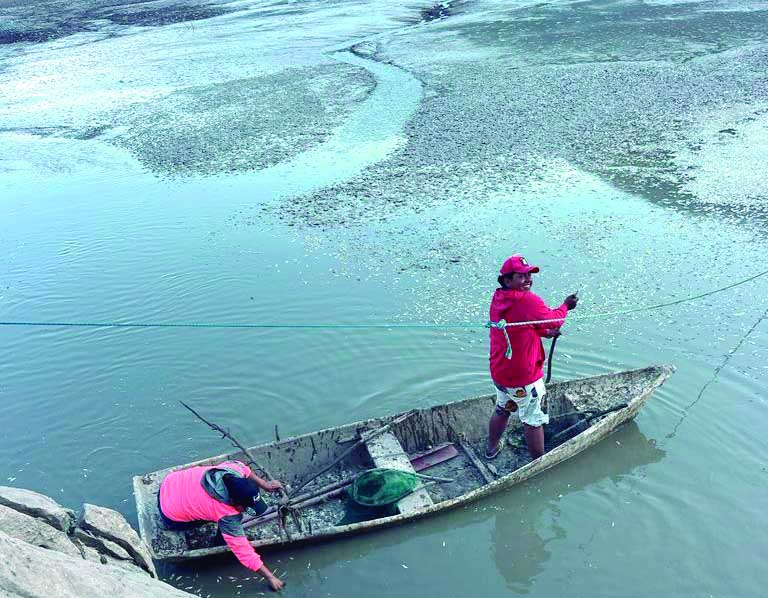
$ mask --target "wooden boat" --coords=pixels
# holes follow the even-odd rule
[[[488,421],[496,396],[486,395],[389,416],[357,422],[253,447],[248,452],[278,479],[295,487],[348,452],[339,463],[300,490],[307,499],[299,504],[301,531],[289,517],[282,530],[273,514],[245,524],[250,541],[256,548],[328,539],[406,522],[462,505],[520,483],[594,445],[634,418],[653,391],[674,372],[674,366],[651,366],[645,368],[550,384],[546,395],[551,424],[545,426],[546,454],[531,462],[522,439],[522,425],[513,414],[507,433],[507,447],[491,462],[482,457],[486,441]],[[216,542],[216,524],[210,523],[188,531],[174,531],[164,528],[157,510],[159,485],[168,473],[190,466],[212,464],[233,459],[248,461],[240,451],[134,477],[133,482],[140,532],[155,559],[173,561],[203,557],[228,551],[227,547]],[[354,523],[343,523],[350,500],[335,490],[361,472],[377,466],[413,471],[414,465],[431,475],[451,479],[449,483],[432,484],[417,490],[394,505],[393,513]]]

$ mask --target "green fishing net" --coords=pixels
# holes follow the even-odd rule
[[[361,473],[355,480],[351,489],[350,494],[354,501],[361,505],[368,507],[377,507],[392,504],[414,491],[420,484],[418,476],[411,472],[390,469],[378,468]]]

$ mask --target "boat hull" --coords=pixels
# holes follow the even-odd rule
[[[519,484],[593,446],[633,419],[651,395],[674,371],[673,366],[651,366],[646,368],[557,383],[550,386],[547,396],[550,417],[556,420],[562,415],[561,428],[584,420],[570,413],[606,410],[621,402],[627,406],[606,414],[592,422],[586,429],[549,450],[541,458],[519,465],[521,459],[507,466],[513,469],[489,481],[488,472],[484,472],[485,479],[474,471],[474,479],[447,495],[441,495],[439,489],[434,503],[390,516],[344,525],[331,524],[303,530],[289,529],[288,534],[280,533],[275,523],[271,532],[251,539],[253,547],[281,546],[327,540],[405,523],[461,506]],[[419,410],[401,424],[391,430],[407,454],[444,441],[459,443],[472,453],[474,445],[479,451],[487,433],[487,422],[495,401],[495,396],[487,395]],[[389,423],[401,413],[392,416],[358,422],[255,447],[251,451],[259,462],[265,461],[278,478],[286,480],[302,479],[352,446],[361,433]],[[141,534],[155,559],[173,562],[199,558],[227,552],[227,546],[195,546],[182,542],[183,534],[162,529],[157,517],[157,489],[165,475],[178,469],[243,457],[238,453],[231,453],[137,477],[133,481]],[[362,446],[358,452],[351,455],[348,464],[359,469],[369,466],[369,455]],[[510,422],[510,434],[521,433],[520,420]],[[469,460],[460,467],[472,467]]]

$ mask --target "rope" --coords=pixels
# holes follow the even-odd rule
[[[697,295],[664,303],[625,310],[613,312],[606,312],[573,318],[579,320],[584,320],[598,318],[603,318],[620,315],[624,315],[666,307],[691,301],[712,295],[735,287],[755,279],[768,273],[767,270],[727,286]],[[556,319],[536,320],[510,323],[503,319],[497,322],[490,321],[486,323],[486,327],[491,328],[498,328],[503,330],[506,344],[505,358],[511,361],[512,355],[512,346],[506,328],[510,326],[516,326],[531,325],[547,323],[563,323],[566,318],[554,318]],[[551,352],[549,367],[551,368]]]
[[[717,380],[721,372],[731,359],[738,351],[742,345],[752,333],[768,316],[768,308],[739,340],[737,344],[725,355],[721,363],[716,367],[712,376],[702,387],[697,396],[688,406],[683,409],[683,413],[671,432],[665,437],[668,439],[674,438],[680,426],[684,421],[693,407],[700,401],[708,387]]]
[[[361,324],[268,323],[242,324],[182,322],[178,323],[126,322],[56,322],[34,321],[0,321],[0,326],[51,327],[133,328],[197,328],[220,329],[469,329],[483,327],[502,328],[506,334],[506,327],[561,322],[565,318],[516,322],[505,322],[503,327],[498,325],[502,322],[489,322],[483,325],[477,323],[429,324],[407,323]],[[611,317],[659,309],[700,299],[740,286],[768,274],[768,269],[759,273],[726,286],[700,294],[666,302],[624,310],[609,312],[601,312],[570,318],[577,321]]]
[[[606,317],[616,315],[624,315],[666,307],[684,303],[692,301],[716,294],[739,286],[768,274],[768,269],[747,278],[738,281],[734,283],[711,291],[680,299],[654,305],[635,308],[617,312],[605,312],[601,314],[596,314],[584,316],[577,319],[589,319],[597,317]]]
[[[518,323],[507,323],[506,319],[502,319],[497,322],[489,321],[487,322],[486,327],[491,328],[496,328],[501,330],[505,338],[506,344],[505,358],[511,360],[512,356],[512,348],[510,339],[507,330],[507,326],[512,326]]]
[[[381,324],[316,324],[294,323],[287,324],[265,323],[250,324],[204,323],[185,322],[177,323],[147,323],[85,322],[46,322],[24,321],[0,321],[0,326],[62,327],[101,327],[124,328],[208,328],[231,329],[370,329],[375,328],[390,329],[394,328],[419,329],[454,328],[476,328],[482,326],[476,323],[444,324],[393,323]]]

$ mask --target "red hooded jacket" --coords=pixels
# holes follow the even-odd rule
[[[509,322],[516,322],[557,319],[562,321],[533,325],[512,326],[506,328],[512,349],[511,359],[506,358],[507,343],[503,331],[498,328],[490,328],[490,371],[493,382],[506,387],[520,387],[533,383],[543,376],[542,367],[545,359],[545,355],[541,337],[549,330],[561,327],[569,311],[564,303],[555,309],[550,309],[539,296],[530,291],[518,291],[499,287],[494,293],[490,307],[490,321],[497,322],[503,319]]]

